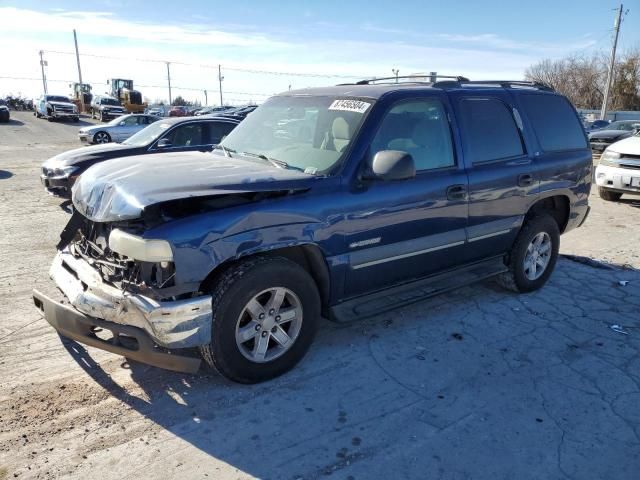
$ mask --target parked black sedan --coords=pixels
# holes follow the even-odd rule
[[[239,124],[242,119],[200,116],[196,118],[177,118],[160,120],[150,125],[121,143],[109,143],[84,147],[65,152],[48,159],[42,166],[41,181],[49,192],[63,196],[68,196],[75,181],[84,171],[94,164],[115,158],[153,153],[184,151],[209,151]]]
[[[588,136],[592,152],[601,153],[611,144],[623,139],[631,136],[640,131],[640,120],[632,120],[630,121],[617,121],[610,123],[606,128],[590,132]]]

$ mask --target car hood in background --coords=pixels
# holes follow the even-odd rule
[[[588,134],[590,140],[603,139],[607,139],[616,138],[622,135],[627,134],[631,135],[632,131],[622,130],[598,130]]]
[[[167,201],[191,197],[217,196],[226,194],[308,189],[317,177],[294,170],[281,169],[261,160],[248,160],[236,155],[232,158],[210,153],[194,152],[145,155],[141,157],[125,157],[93,166],[80,176],[73,188],[73,202],[76,209],[83,215],[93,221],[106,222],[139,218],[146,207]]]
[[[57,167],[75,165],[86,161],[101,160],[114,157],[134,154],[138,147],[134,147],[116,143],[109,143],[82,147],[64,152],[49,159],[42,165],[46,167]]]
[[[636,135],[635,136],[622,140],[611,145],[608,150],[623,154],[632,155],[640,155],[640,136]]]
[[[51,101],[46,102],[50,105],[55,106],[62,106],[73,107],[76,106],[72,103],[68,102],[52,101]]]

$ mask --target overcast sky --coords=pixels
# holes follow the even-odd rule
[[[204,102],[206,88],[210,105],[219,102],[217,65],[222,63],[224,101],[237,104],[260,101],[269,95],[286,89],[339,83],[363,77],[391,75],[394,67],[402,74],[435,71],[443,74],[462,75],[475,79],[499,78],[520,79],[527,66],[544,58],[556,58],[571,53],[587,53],[610,48],[616,2],[605,0],[513,2],[459,0],[455,2],[397,1],[253,1],[89,1],[0,1],[0,97],[9,93],[35,96],[42,93],[38,50],[45,50],[50,93],[69,94],[69,81],[77,81],[77,69],[73,49],[73,28],[78,32],[83,79],[93,85],[94,93],[104,93],[107,78],[130,78],[148,99],[168,98],[166,61],[170,62],[173,95]],[[630,10],[622,26],[621,49],[640,46],[640,4],[629,2]]]

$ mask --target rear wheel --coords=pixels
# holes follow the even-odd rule
[[[316,332],[320,317],[320,298],[314,281],[306,271],[295,263],[285,258],[257,257],[240,263],[226,271],[212,288],[213,318],[211,343],[201,347],[201,353],[206,362],[227,378],[243,383],[256,383],[276,377],[293,368],[309,349]]]
[[[509,270],[497,277],[498,284],[510,290],[521,293],[530,292],[541,288],[546,282],[554,269],[559,251],[560,235],[558,225],[553,217],[547,214],[535,216],[526,221],[518,235],[510,252],[507,265]]]
[[[109,134],[108,133],[103,131],[100,131],[95,134],[94,135],[93,139],[93,143],[100,144],[108,143],[111,142],[111,138]]]
[[[598,187],[598,191],[599,195],[603,200],[608,201],[617,201],[621,199],[622,193],[613,191],[610,190],[602,187]]]

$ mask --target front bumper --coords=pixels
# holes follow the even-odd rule
[[[598,186],[622,192],[636,193],[640,193],[640,169],[609,166],[600,164],[596,168],[595,179]]]
[[[142,295],[126,292],[104,282],[101,276],[87,261],[75,257],[66,250],[57,253],[50,270],[50,275],[56,285],[64,294],[71,306],[67,306],[49,299],[38,292],[34,292],[34,301],[42,303],[46,319],[64,335],[64,331],[56,325],[62,325],[81,338],[71,337],[86,343],[86,329],[83,325],[91,325],[114,331],[114,339],[118,337],[117,333],[135,337],[138,341],[138,350],[157,356],[159,350],[153,344],[170,349],[196,347],[210,342],[212,321],[211,296],[205,295],[184,300],[168,301],[158,301]],[[104,342],[93,345],[107,350],[114,351],[103,346]],[[154,365],[169,368],[163,365],[152,363]],[[141,359],[145,363],[152,362]],[[128,353],[128,357],[135,358]]]
[[[50,116],[57,119],[60,118],[79,118],[79,113],[75,112],[76,113],[70,112],[57,112],[54,110],[51,114]]]
[[[78,137],[81,142],[89,142],[90,134],[86,133],[80,133],[79,132]]]
[[[48,176],[41,173],[40,178],[41,182],[46,189],[51,190],[61,190],[70,191],[71,183],[69,177],[63,176]]]

